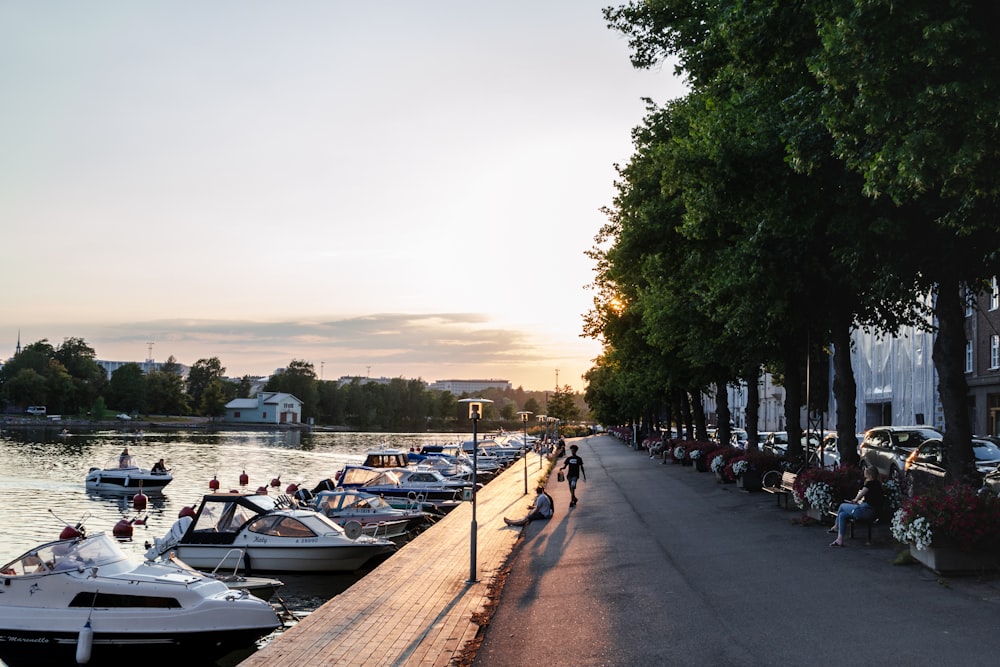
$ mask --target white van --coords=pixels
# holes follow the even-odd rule
[[[25,411],[26,414],[35,415],[46,415],[46,406],[28,406]]]

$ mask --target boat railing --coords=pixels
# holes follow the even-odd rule
[[[231,576],[236,577],[245,558],[246,554],[246,550],[242,548],[233,548],[226,552],[218,564],[212,571],[212,576],[222,577],[228,575],[220,575],[218,572],[227,562],[231,555],[238,554],[238,557]]]

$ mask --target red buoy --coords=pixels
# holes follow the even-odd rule
[[[276,477],[271,480],[270,485],[270,486],[276,488],[280,487],[281,484],[280,477]]]
[[[290,483],[286,489],[286,493],[289,494],[293,494],[297,491],[299,487],[294,483]]]
[[[256,491],[256,495],[268,495],[268,491],[267,487],[263,486],[260,486]]]
[[[239,485],[244,486],[248,485],[249,481],[249,477],[244,469],[239,478]]]
[[[134,525],[146,525],[146,519],[143,517],[138,517],[133,521]]]
[[[113,529],[113,535],[117,538],[131,538],[133,534],[133,529],[132,524],[128,521],[123,519],[116,523]]]
[[[178,514],[178,519],[186,516],[193,518],[195,517],[196,513],[193,507],[189,506],[185,506],[180,510]]]
[[[60,533],[60,539],[63,540],[76,538],[81,536],[81,532],[77,529],[71,526],[67,525]]]
[[[220,487],[220,483],[217,478],[217,476],[213,476],[213,478],[209,483],[209,488],[212,490],[218,490]]]
[[[141,511],[146,509],[148,501],[148,497],[140,492],[133,496],[132,503],[133,501],[133,508],[137,511]]]

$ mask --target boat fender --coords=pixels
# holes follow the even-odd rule
[[[113,526],[113,535],[117,538],[121,539],[126,538],[131,538],[133,534],[133,527],[131,523],[125,519],[122,519]]]
[[[252,567],[250,554],[248,552],[244,551],[242,555],[244,568],[246,575],[252,575]]]
[[[89,618],[78,635],[76,654],[76,663],[80,665],[87,664],[90,660],[93,641],[93,630]]]
[[[360,522],[352,520],[345,523],[344,527],[344,531],[347,537],[352,540],[358,539],[361,535],[363,531],[363,528]]]

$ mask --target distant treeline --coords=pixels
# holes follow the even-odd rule
[[[0,397],[6,412],[21,412],[28,405],[46,405],[49,413],[102,419],[110,412],[123,412],[133,415],[160,415],[224,417],[226,404],[234,398],[249,397],[253,387],[250,376],[237,379],[228,378],[219,358],[199,359],[184,378],[181,366],[172,355],[159,369],[145,373],[137,362],[123,365],[109,376],[96,361],[95,351],[80,338],[67,338],[57,348],[44,339],[24,347],[0,369]],[[303,401],[303,421],[323,425],[343,426],[356,430],[415,431],[465,429],[469,426],[466,406],[458,402],[463,396],[428,389],[422,380],[394,379],[384,384],[358,378],[347,384],[319,380],[311,363],[294,359],[287,368],[270,377],[263,390],[290,393]],[[529,433],[542,428],[538,418],[544,415],[568,423],[588,418],[583,396],[568,385],[552,391],[539,391],[487,389],[477,396],[494,401],[485,408],[481,428],[520,429],[524,426],[518,411],[529,411]]]

